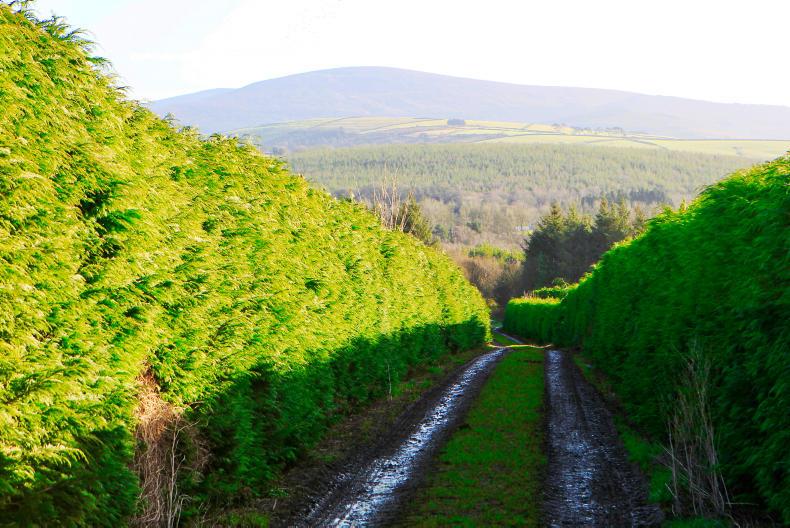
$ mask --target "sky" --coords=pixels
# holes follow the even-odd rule
[[[350,66],[389,66],[450,75],[523,84],[605,88],[724,102],[790,105],[790,46],[785,25],[790,18],[790,0],[267,0],[37,0],[33,6],[44,17],[56,12],[74,26],[86,29],[88,37],[97,43],[95,54],[110,59],[121,81],[135,98],[153,100],[218,87],[234,88],[266,79],[314,70]]]

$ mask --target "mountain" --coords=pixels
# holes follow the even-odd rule
[[[583,88],[520,85],[447,76],[393,68],[373,67],[352,67],[310,72],[257,82],[241,88],[212,90],[156,101],[149,105],[152,110],[161,115],[172,113],[183,123],[199,127],[204,133],[221,132],[270,123],[317,118],[361,116],[400,116],[536,122],[541,123],[563,123],[579,127],[604,128],[620,127],[627,130],[680,138],[790,139],[790,107],[762,105],[716,103],[675,97],[646,95],[621,91]]]

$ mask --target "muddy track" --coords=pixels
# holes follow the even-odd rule
[[[637,468],[628,461],[627,454],[620,440],[611,415],[599,393],[586,381],[568,353],[556,350],[547,350],[545,365],[547,415],[547,446],[548,462],[544,508],[544,523],[553,527],[576,526],[654,526],[661,522],[663,515],[657,506],[647,504],[647,483]]]
[[[444,384],[432,390],[412,406],[401,416],[391,432],[374,445],[346,461],[343,470],[332,477],[325,488],[315,495],[310,505],[295,518],[288,521],[287,526],[359,526],[382,525],[396,518],[403,502],[420,482],[431,461],[453,431],[460,423],[494,367],[506,352],[507,348],[501,348],[480,356],[466,364]]]

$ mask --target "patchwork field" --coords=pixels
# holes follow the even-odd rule
[[[350,117],[317,119],[271,124],[235,130],[230,134],[247,137],[267,151],[296,150],[318,146],[345,146],[393,143],[493,143],[589,145],[604,147],[623,147],[734,156],[762,160],[775,158],[790,149],[790,140],[753,140],[739,139],[717,140],[686,140],[627,131],[618,128],[606,129],[578,128],[566,125],[499,121],[483,121],[456,119],[377,117]]]

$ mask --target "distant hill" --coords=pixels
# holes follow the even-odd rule
[[[258,82],[238,89],[217,89],[161,100],[150,104],[151,109],[160,114],[173,113],[182,123],[196,126],[206,133],[230,130],[287,121],[358,116],[403,116],[570,124],[585,128],[620,128],[643,133],[681,138],[790,139],[790,107],[717,103],[673,97],[646,95],[621,91],[583,88],[520,85],[461,78],[392,68],[372,67],[354,67],[311,72]]]

